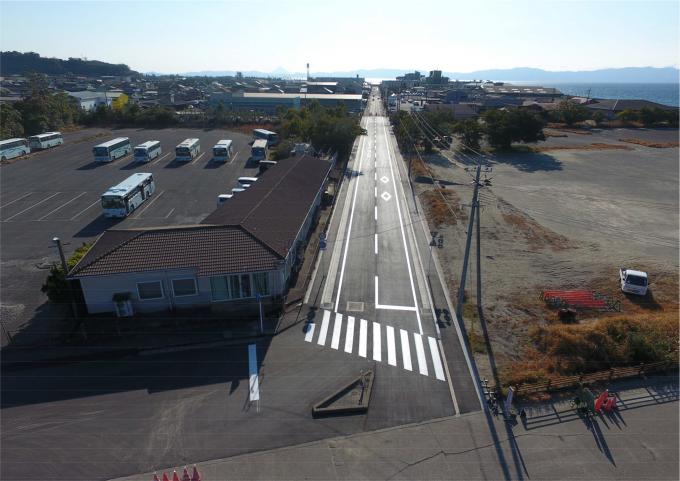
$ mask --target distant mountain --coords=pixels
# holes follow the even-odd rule
[[[22,53],[15,51],[0,52],[0,75],[22,75],[29,72],[34,72],[52,75],[68,74],[92,76],[117,76],[132,75],[138,73],[133,71],[126,64],[114,64],[93,60],[85,60],[76,58],[62,59],[42,57],[38,54],[33,52]]]

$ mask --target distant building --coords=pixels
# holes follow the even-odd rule
[[[325,107],[335,107],[344,104],[350,112],[360,112],[363,107],[362,94],[356,94],[279,93],[263,92],[217,92],[210,96],[209,102],[214,105],[221,102],[225,107],[235,110],[252,110],[274,114],[279,107],[286,109],[291,108],[298,109],[313,101],[317,101]]]
[[[630,110],[637,111],[644,108],[653,109],[657,108],[663,110],[673,110],[678,111],[678,107],[674,107],[661,104],[646,100],[630,99],[622,99],[618,100],[614,99],[591,99],[588,103],[584,104],[585,108],[592,112],[600,112],[604,114],[607,119],[612,119],[619,113],[625,110]]]
[[[430,112],[450,112],[456,120],[464,120],[478,117],[479,115],[477,106],[473,104],[436,104],[426,103],[423,110]]]
[[[120,96],[123,95],[123,92],[99,91],[81,91],[79,92],[68,92],[68,96],[76,99],[82,109],[89,111],[93,110],[101,105],[107,106],[111,106],[112,102]]]

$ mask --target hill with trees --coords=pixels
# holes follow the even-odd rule
[[[43,57],[34,52],[5,51],[0,53],[0,74],[4,76],[13,75],[22,75],[33,72],[49,75],[59,75],[68,74],[88,76],[119,76],[132,75],[137,73],[124,64],[114,64],[93,60],[88,60],[76,58],[63,59]]]

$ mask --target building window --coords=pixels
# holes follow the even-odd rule
[[[151,281],[149,282],[141,282],[137,283],[137,288],[140,301],[141,300],[147,300],[160,299],[164,297],[163,292],[161,281]]]
[[[229,291],[227,281],[227,277],[219,276],[221,277],[212,277],[211,281],[212,299],[216,301],[221,301],[229,299]]]
[[[173,279],[172,284],[173,292],[175,297],[193,296],[197,294],[197,289],[196,282],[194,278],[185,278],[181,279]]]
[[[268,273],[264,272],[265,273],[257,273],[252,275],[253,279],[253,284],[255,289],[255,293],[260,295],[265,296],[269,295]]]
[[[263,295],[269,295],[268,277],[268,273],[259,273],[255,274],[241,274],[226,276],[217,276],[211,278],[212,300],[217,301],[250,298],[254,297],[256,293]]]

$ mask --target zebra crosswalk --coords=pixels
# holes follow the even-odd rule
[[[361,357],[379,362],[386,362],[392,366],[399,367],[412,372],[417,371],[420,375],[429,376],[431,372],[436,379],[445,381],[444,370],[436,338],[382,324],[338,313],[334,314],[324,309],[320,324],[312,322],[305,326],[305,341],[313,344],[316,336],[316,344],[320,346],[326,346],[330,336],[329,348],[351,354],[356,354]]]

